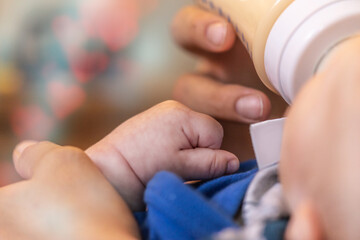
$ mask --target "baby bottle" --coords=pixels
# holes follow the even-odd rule
[[[290,104],[304,82],[315,73],[321,61],[333,47],[350,37],[360,33],[360,0],[196,0],[197,4],[226,18],[232,23],[239,37],[252,59],[259,77],[267,87],[281,95]]]
[[[314,75],[321,65],[323,59],[337,46],[348,39],[360,34],[360,0],[195,0],[199,5],[226,18],[233,26],[252,59],[259,77],[266,86],[279,94],[290,104],[304,83]],[[283,126],[287,119],[283,118],[250,125],[250,131],[257,161],[260,169],[265,168],[278,162],[280,158]]]

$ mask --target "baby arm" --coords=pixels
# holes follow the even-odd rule
[[[223,131],[221,125],[209,116],[193,111],[181,104],[174,101],[166,101],[130,119],[122,124],[102,140],[85,151],[115,187],[128,204],[132,210],[143,210],[143,192],[147,183],[158,171],[165,170],[173,172],[187,180],[202,179],[207,179],[235,172],[239,166],[239,161],[234,154],[220,149],[223,136]]]

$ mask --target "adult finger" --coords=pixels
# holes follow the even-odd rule
[[[194,50],[200,49],[211,52],[223,52],[229,50],[234,44],[236,38],[236,34],[231,24],[225,19],[221,17],[195,6],[189,6],[182,9],[175,17],[172,24],[172,35],[177,43],[187,49]]]
[[[76,160],[88,158],[86,154],[79,149],[72,147],[62,147],[53,143],[49,142],[22,142],[15,148],[13,156],[14,156],[14,164],[16,169],[20,176],[26,179],[31,179],[37,172],[41,172],[43,171],[38,171],[41,167],[45,172],[45,174],[53,174],[57,170],[62,169],[61,166],[65,166],[70,160],[73,164],[68,164],[68,166],[76,166],[80,164],[75,164]]]
[[[53,149],[57,147],[54,143],[46,142],[38,143],[37,141],[33,141],[29,140],[30,141],[24,141],[20,143],[14,148],[13,155],[13,160],[16,170],[21,177],[27,179],[31,178],[32,174],[32,166],[36,165],[39,160],[48,152]]]
[[[178,81],[175,86],[173,94],[174,99],[186,105],[194,110],[211,115],[218,118],[240,122],[247,123],[251,123],[264,120],[269,116],[271,109],[271,104],[269,99],[263,92],[254,89],[232,84],[224,84],[205,76],[192,74],[194,75],[183,75]]]

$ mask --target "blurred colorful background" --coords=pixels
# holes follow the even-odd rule
[[[50,140],[62,145],[72,145],[85,149],[100,139],[125,120],[157,103],[171,98],[172,87],[178,76],[193,69],[194,60],[173,43],[169,29],[172,18],[181,7],[192,2],[188,0],[30,0],[24,1],[0,0],[0,186],[16,181],[18,178],[14,172],[11,161],[12,150],[18,142],[25,139]]]

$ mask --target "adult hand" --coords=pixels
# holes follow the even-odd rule
[[[245,49],[237,37],[232,25],[221,17],[195,6],[189,6],[181,10],[174,19],[172,27],[173,36],[179,45],[200,57],[195,73],[187,74],[181,77],[175,86],[174,93],[174,98],[193,109],[213,116],[217,118],[243,123],[251,123],[283,115],[287,105],[280,97],[270,91],[262,84],[257,75],[252,62]],[[237,154],[240,159],[246,159],[253,156],[247,125],[242,125],[222,122],[225,131],[224,148]],[[250,149],[247,154],[245,149]]]
[[[72,147],[61,147],[48,142],[37,143],[25,142],[16,148],[14,154],[15,165],[18,172],[26,180],[0,189],[0,239],[9,240],[35,240],[45,239],[60,240],[67,239],[72,240],[121,239],[139,239],[138,230],[134,219],[129,209],[125,203],[97,168],[83,151]]]
[[[176,41],[179,45],[201,57],[195,73],[186,75],[180,78],[175,88],[174,95],[176,99],[181,101],[195,110],[206,113],[219,118],[240,122],[250,123],[266,119],[270,115],[271,105],[268,95],[272,98],[275,95],[269,92],[259,79],[254,69],[252,62],[245,49],[237,38],[236,34],[231,24],[225,19],[195,6],[190,6],[181,10],[174,19],[172,29],[173,35]]]

